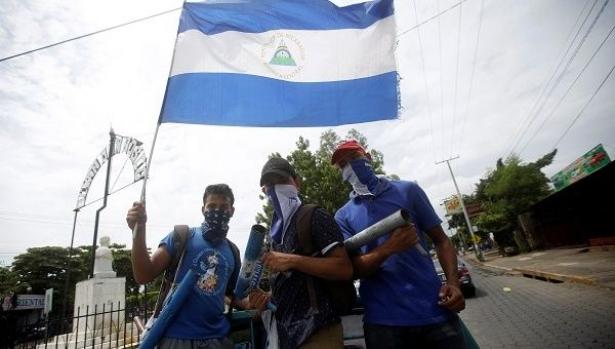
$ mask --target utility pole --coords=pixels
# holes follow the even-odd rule
[[[479,261],[484,261],[482,253],[478,247],[476,241],[470,219],[468,214],[464,203],[463,198],[460,192],[454,175],[450,165],[450,161],[460,158],[457,156],[452,158],[436,162],[436,164],[440,164],[446,162],[454,184],[457,194],[458,195],[469,233],[470,232],[475,253],[476,256]]]

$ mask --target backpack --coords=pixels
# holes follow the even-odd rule
[[[157,318],[164,305],[164,303],[170,291],[177,282],[177,272],[182,262],[185,253],[190,230],[188,225],[176,225],[173,231],[174,249],[176,252],[172,257],[171,262],[164,273],[162,282],[154,310],[153,317]],[[235,261],[235,267],[227,286],[227,292],[234,289],[235,284],[238,277],[239,269],[241,262],[239,251],[237,246],[227,238],[226,239],[232,251]],[[229,316],[232,311],[232,309],[229,309]]]
[[[355,288],[352,280],[335,281],[331,280],[319,279],[324,288],[330,297],[333,306],[337,314],[341,316],[350,314],[356,303],[357,297]],[[300,250],[302,255],[309,256],[319,255],[319,252],[314,250],[312,239],[312,224],[311,226],[313,211],[319,206],[311,204],[307,204],[301,206],[297,212],[297,231]],[[308,275],[308,280],[307,285],[311,308],[316,309],[316,298],[314,286],[314,277]]]

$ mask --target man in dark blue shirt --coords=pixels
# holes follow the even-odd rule
[[[332,163],[342,171],[342,177],[354,187],[350,200],[336,212],[335,218],[345,238],[350,237],[400,209],[408,210],[414,224],[399,228],[371,243],[362,247],[360,253],[351,256],[356,277],[361,277],[360,295],[365,308],[364,323],[365,340],[368,348],[390,349],[411,348],[465,348],[458,317],[455,313],[465,308],[465,302],[458,283],[456,254],[453,246],[440,225],[441,221],[434,211],[424,191],[415,182],[401,181],[390,181],[385,178],[378,178],[371,169],[371,157],[357,141],[351,140],[338,145],[332,157]],[[425,233],[434,241],[437,254],[447,278],[446,284],[442,285],[430,257],[422,254],[413,246],[418,243],[425,247]]]
[[[265,255],[264,263],[268,269],[274,273],[272,285],[272,300],[277,306],[276,314],[264,313],[263,319],[268,330],[269,348],[278,347],[272,342],[276,342],[280,349],[315,349],[343,349],[343,334],[340,318],[330,297],[323,285],[324,280],[349,280],[352,276],[352,265],[342,244],[342,235],[333,217],[321,208],[314,209],[309,223],[312,248],[317,252],[316,256],[300,254],[306,247],[300,244],[298,217],[302,210],[302,203],[298,195],[300,180],[294,169],[285,159],[275,157],[269,160],[263,167],[260,183],[274,209],[270,235],[273,250]]]

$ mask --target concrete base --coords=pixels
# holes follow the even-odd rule
[[[76,284],[74,310],[73,330],[81,332],[98,331],[108,332],[109,328],[114,332],[123,327],[124,320],[123,316],[118,316],[117,309],[124,309],[125,305],[125,278],[95,278],[82,281]]]

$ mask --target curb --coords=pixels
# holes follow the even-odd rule
[[[576,275],[562,274],[537,270],[533,269],[519,268],[515,267],[513,268],[500,266],[487,263],[481,262],[472,258],[465,258],[464,260],[476,267],[479,267],[491,269],[506,273],[506,274],[515,276],[523,276],[544,281],[559,283],[564,282],[594,286],[615,291],[615,286],[608,285],[594,278]]]
[[[601,286],[596,280],[592,278],[573,275],[560,274],[529,269],[519,268],[513,268],[512,270],[516,271],[527,277],[538,279],[543,279],[547,281],[563,282],[567,282],[576,283],[594,286]]]
[[[466,259],[466,261],[478,267],[493,269],[504,272],[510,275],[522,275],[534,279],[552,282],[567,282],[586,285],[602,287],[608,289],[615,290],[615,288],[610,286],[605,285],[592,278],[582,276],[561,274],[522,268],[509,268],[491,264],[485,263],[470,259],[471,260]]]
[[[510,268],[484,263],[470,259],[466,259],[467,262],[477,267],[481,267],[498,270],[506,273],[509,275],[521,275],[527,277],[544,281],[555,282],[557,283],[564,282],[595,286],[615,291],[615,287],[604,284],[592,278],[574,275],[561,274],[530,269],[520,268]]]
[[[494,269],[509,273],[516,271],[514,269],[514,268],[503,267],[485,263],[481,263],[481,265],[485,267]]]
[[[477,267],[489,268],[508,273],[512,273],[515,271],[511,268],[503,267],[489,264],[485,263],[472,259],[465,259],[465,261]]]

